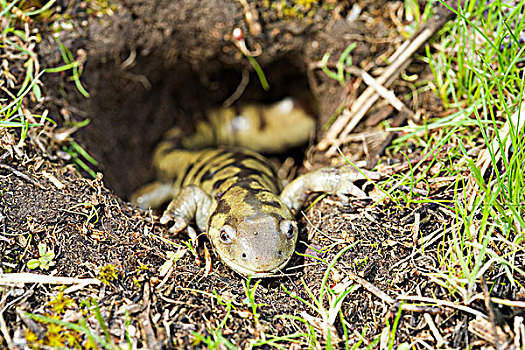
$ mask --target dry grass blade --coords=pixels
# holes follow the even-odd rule
[[[352,66],[347,68],[346,70],[351,73],[362,78],[365,83],[374,90],[374,95],[362,105],[360,109],[356,113],[352,113],[354,106],[352,106],[352,110],[344,109],[342,116],[351,118],[337,140],[329,149],[327,152],[327,156],[332,156],[337,153],[338,146],[344,143],[348,138],[350,133],[355,127],[371,107],[380,97],[384,99],[397,110],[404,113],[414,119],[415,115],[414,112],[407,107],[395,94],[393,91],[388,89],[364,70]],[[391,85],[397,76],[395,73],[384,85]],[[403,64],[398,71],[401,72],[411,60],[407,59]],[[359,97],[358,101],[364,101],[364,98]]]
[[[348,71],[353,74],[361,77],[366,84],[374,88],[379,95],[390,103],[396,110],[400,111],[404,111],[414,117],[413,111],[409,110],[407,106],[398,98],[392,90],[389,90],[382,85],[375,79],[365,71],[356,67],[348,67]]]
[[[438,31],[454,15],[447,9],[441,6],[436,11],[435,16],[424,25],[419,34],[407,40],[391,57],[397,57],[391,64],[376,80],[377,84],[387,87],[395,80],[414,53]],[[343,113],[332,125],[324,137],[317,146],[317,150],[324,151],[333,143],[335,147],[340,145],[340,140],[344,139],[355,127],[364,116],[368,110],[379,98],[379,94],[374,87],[369,86],[354,103],[348,113]]]
[[[100,280],[92,278],[85,278],[64,277],[44,275],[40,274],[28,273],[10,273],[6,274],[0,274],[0,285],[24,284],[31,283],[54,284],[81,284],[85,285],[90,284],[99,284],[102,282]]]

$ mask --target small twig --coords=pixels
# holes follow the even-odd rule
[[[52,174],[44,170],[42,173],[43,177],[50,181],[57,189],[61,190],[65,188],[66,186],[56,177]]]
[[[491,301],[498,304],[505,305],[510,307],[525,308],[525,301],[515,301],[497,298],[498,297],[491,297]]]
[[[367,290],[385,302],[394,307],[401,308],[402,311],[430,314],[438,314],[442,312],[442,311],[439,307],[435,307],[424,305],[404,304],[400,304],[400,302],[393,298],[389,296],[378,288],[369,282],[349,271],[344,271],[350,276],[348,277],[352,279],[363,286]]]
[[[384,138],[388,132],[381,130],[376,130],[374,131],[367,131],[348,135],[343,141],[343,143],[354,142],[362,141],[363,139],[368,140],[375,139]]]
[[[4,161],[6,159],[10,156],[10,152],[5,152],[0,158],[0,162]]]
[[[490,294],[486,282],[485,277],[481,276],[482,287],[485,306],[489,314],[489,319],[492,329],[492,331],[494,335],[494,345],[496,349],[497,350],[501,349],[500,344],[500,339],[499,339],[497,327],[495,322],[496,318],[492,305],[490,298]]]
[[[13,350],[17,349],[10,335],[5,321],[3,315],[0,314],[0,329],[5,340],[7,344],[9,350]]]
[[[460,305],[454,303],[449,301],[436,299],[434,298],[427,297],[411,296],[401,295],[396,298],[399,300],[403,300],[416,301],[428,303],[432,303],[441,306],[443,306],[455,309],[469,313],[473,315],[478,316],[484,319],[488,319],[488,316],[479,311],[466,306]]]
[[[143,340],[145,344],[148,349],[161,349],[160,345],[156,338],[155,334],[151,325],[150,316],[150,288],[149,283],[146,282],[144,286],[143,297],[143,302],[144,308],[140,315],[140,321]]]
[[[436,348],[439,348],[445,343],[444,340],[436,326],[435,323],[429,313],[425,313],[423,316],[432,333],[433,336],[436,341]]]
[[[0,168],[5,169],[11,172],[15,175],[38,187],[43,190],[47,190],[48,189],[34,179],[11,167],[5,164],[0,164]]]
[[[2,90],[9,95],[10,98],[14,100],[16,99],[16,96],[11,93],[8,89],[3,86],[0,86],[1,91]]]
[[[3,317],[3,311],[4,311],[6,307],[4,307],[6,301],[12,292],[11,290],[4,292],[3,298],[0,302],[0,330],[7,344],[9,349],[16,349],[13,342],[8,330],[6,323]]]
[[[367,281],[350,271],[345,271],[345,273],[349,275],[349,277],[355,281],[360,284],[367,290],[385,302],[391,305],[393,305],[398,301],[396,300],[385,293],[371,283]]]
[[[414,215],[414,225],[412,229],[412,241],[414,248],[418,245],[418,241],[421,218],[421,214],[418,212],[417,211]]]
[[[304,212],[305,211],[301,211],[301,213],[309,225],[312,227],[315,232],[329,240],[334,242],[334,244],[342,244],[346,243],[345,240],[340,239],[336,239],[332,237],[331,237],[327,234],[314,225],[308,217]],[[311,238],[309,234],[309,241],[313,236]]]
[[[346,71],[357,76],[361,77],[366,84],[374,88],[376,92],[398,111],[402,111],[408,113],[413,119],[415,116],[414,112],[411,110],[399,99],[397,97],[393,91],[388,89],[385,87],[365,71],[355,66],[346,67]]]
[[[98,284],[102,283],[98,279],[90,278],[84,279],[80,278],[66,277],[61,277],[46,275],[30,273],[9,273],[7,274],[0,274],[0,285],[21,284],[31,283],[54,284]]]
[[[525,338],[525,328],[523,324],[523,317],[517,315],[514,319],[514,333],[515,335],[514,340],[514,344],[516,349],[523,348],[525,344],[525,342],[522,342],[520,347],[520,344],[521,338]]]
[[[407,304],[401,304],[398,302],[393,306],[400,307],[403,311],[417,313],[429,314],[427,315],[434,314],[440,314],[444,311],[439,307],[425,305]]]

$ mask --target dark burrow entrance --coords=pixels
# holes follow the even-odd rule
[[[296,97],[306,101],[310,109],[314,109],[313,99],[308,92],[308,84],[305,73],[305,68],[297,66],[297,58],[283,58],[263,68],[270,85],[270,91],[264,91],[255,72],[247,67],[226,68],[212,61],[207,67],[194,67],[188,62],[178,62],[172,65],[167,65],[162,58],[153,56],[135,58],[131,57],[119,64],[96,62],[88,62],[83,78],[93,93],[86,108],[91,120],[90,125],[79,132],[80,139],[90,154],[100,163],[97,170],[103,172],[106,185],[122,198],[129,199],[130,194],[139,187],[153,179],[154,173],[151,164],[152,152],[164,133],[177,124],[190,134],[197,119],[205,117],[206,111],[213,107],[222,106],[225,102],[231,102],[231,96],[236,94],[242,81],[248,77],[249,81],[244,91],[234,103],[238,104],[255,102],[262,103],[270,103],[289,96]],[[304,149],[292,153],[296,158]]]

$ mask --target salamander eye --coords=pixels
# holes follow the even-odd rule
[[[287,220],[282,220],[280,224],[280,229],[283,234],[285,234],[288,239],[292,239],[296,234],[298,230],[297,225],[295,221]]]
[[[228,225],[224,225],[221,229],[219,236],[220,240],[223,244],[231,244],[236,233],[235,229],[232,227]]]

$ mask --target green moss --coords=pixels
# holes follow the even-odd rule
[[[86,1],[89,5],[86,11],[89,15],[95,15],[99,14],[106,15],[111,15],[115,10],[116,8],[117,7],[113,4],[108,0],[88,0]]]
[[[65,297],[63,292],[60,292],[52,301],[47,304],[52,307],[53,311],[57,314],[61,314],[65,313],[66,310],[77,306],[74,300],[66,296]]]
[[[117,279],[118,277],[118,270],[114,265],[110,264],[108,264],[100,269],[100,271],[97,277],[97,278],[103,282],[103,283],[108,284],[112,281]]]
[[[39,337],[29,329],[24,330],[24,336],[27,342],[28,347],[32,349],[53,348],[84,349],[82,345],[84,335],[79,332],[68,328],[61,324],[50,322],[46,322],[44,325],[46,329],[44,334]],[[64,295],[61,291],[56,297],[46,305],[52,309],[44,313],[43,317],[51,321],[55,320],[60,322],[66,310],[77,310],[78,308],[77,303],[72,299]]]
[[[308,9],[308,10],[312,8],[313,6],[318,4],[319,2],[320,1],[310,0],[293,0],[293,3],[297,6],[301,8]]]
[[[280,2],[276,1],[264,1],[263,6],[276,12],[278,17],[282,19],[290,19],[297,18],[301,19],[306,18],[311,18],[322,5],[322,1],[316,0],[294,0],[290,1],[282,0]]]

